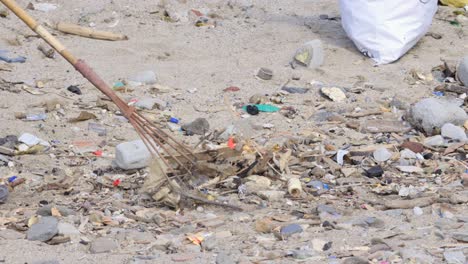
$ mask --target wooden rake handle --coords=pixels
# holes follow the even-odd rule
[[[119,97],[115,93],[94,71],[91,67],[90,67],[82,60],[77,58],[67,50],[65,46],[61,43],[41,25],[13,0],[0,0],[0,1],[28,26],[70,63],[89,81],[97,88],[114,102],[127,118],[130,118],[134,111],[133,107],[130,107]]]

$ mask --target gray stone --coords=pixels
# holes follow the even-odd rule
[[[58,206],[49,204],[39,208],[36,213],[39,215],[44,216],[51,216],[52,214],[51,210],[52,208],[56,208],[62,216],[66,217],[67,216],[77,214],[71,209],[67,208],[63,206]]]
[[[444,124],[441,129],[441,134],[443,137],[462,142],[465,142],[467,139],[467,137],[464,129],[458,126],[456,126],[450,123],[446,123],[448,124]]]
[[[384,162],[388,160],[392,157],[393,154],[388,150],[385,148],[379,148],[375,150],[373,154],[375,160],[376,160],[379,162]]]
[[[463,252],[461,251],[445,251],[444,253],[444,257],[445,261],[449,264],[465,264],[466,262],[466,258]]]
[[[436,129],[441,128],[444,124],[449,123],[456,125],[463,125],[468,116],[456,101],[439,98],[428,98],[420,101],[413,106],[410,110],[407,118],[416,128],[420,129],[429,135],[433,135]]]
[[[192,134],[203,135],[209,131],[210,126],[208,122],[205,118],[198,118],[193,121],[193,122],[186,124],[183,125],[182,128],[185,131],[189,134]]]
[[[457,77],[460,82],[465,86],[468,86],[468,56],[465,56],[460,63],[457,69]]]
[[[444,139],[441,135],[437,135],[435,136],[426,138],[424,141],[424,144],[435,147],[439,146],[443,146],[445,144]]]
[[[216,264],[235,264],[235,261],[232,259],[233,258],[224,252],[219,252],[216,258]]]
[[[285,226],[281,228],[280,233],[282,237],[287,237],[297,233],[302,233],[303,231],[302,227],[300,225],[296,224],[292,224]]]
[[[112,239],[104,237],[99,237],[101,238],[98,238],[92,242],[90,248],[90,252],[94,254],[103,253],[109,252],[117,248],[118,248],[118,246],[117,242]]]
[[[58,234],[60,235],[72,237],[80,236],[80,232],[76,227],[71,224],[67,223],[61,222],[58,225]]]
[[[338,211],[334,208],[330,206],[322,204],[321,204],[316,207],[316,211],[318,214],[323,213],[327,213],[331,215],[339,215]]]
[[[58,222],[56,218],[54,217],[41,217],[37,223],[32,225],[29,229],[27,233],[27,239],[29,240],[36,241],[40,241],[44,242],[49,240],[53,237],[58,233]]]

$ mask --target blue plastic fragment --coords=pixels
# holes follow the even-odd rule
[[[171,117],[169,121],[169,122],[177,124],[179,123],[179,120],[177,118]]]
[[[8,63],[24,63],[26,61],[26,57],[21,56],[15,57],[13,58],[8,56],[8,51],[4,50],[0,50],[0,60],[4,61]]]
[[[10,183],[16,180],[17,178],[17,176],[12,176],[7,179],[9,183]]]

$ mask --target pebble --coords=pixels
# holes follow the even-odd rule
[[[419,216],[423,215],[424,213],[422,209],[423,208],[418,207],[414,207],[413,210],[414,215]]]
[[[366,227],[381,228],[385,226],[385,225],[384,221],[375,217],[366,217],[366,218],[355,220],[357,221],[354,221],[353,225],[357,226]]]
[[[457,69],[457,75],[458,79],[463,85],[468,87],[468,56],[465,56],[461,61]]]
[[[78,86],[72,85],[68,87],[67,90],[75,94],[80,95],[82,94],[82,92]]]
[[[292,224],[285,226],[281,228],[280,233],[281,236],[284,237],[288,237],[294,234],[303,232],[303,230],[301,226],[297,224]]]
[[[257,74],[257,77],[264,80],[271,80],[273,77],[273,71],[271,69],[265,68],[260,68]]]
[[[109,252],[117,248],[118,248],[118,246],[117,242],[112,239],[104,237],[99,237],[101,238],[98,238],[92,242],[89,251],[94,254],[103,253]]]
[[[456,125],[463,125],[468,118],[468,116],[456,101],[442,98],[428,98],[420,101],[413,106],[410,110],[407,119],[416,127],[431,135],[435,133],[434,128],[441,128],[444,124],[449,123]]]
[[[321,88],[322,95],[323,93],[326,97],[335,102],[341,102],[345,100],[347,98],[345,94],[340,88],[334,87],[323,87],[324,88]]]
[[[49,240],[53,237],[58,233],[58,222],[56,218],[47,216],[48,217],[41,217],[37,223],[32,225],[29,229],[27,233],[27,239],[33,241],[39,241],[44,242]]]
[[[186,131],[187,134],[191,135],[195,134],[199,135],[203,135],[209,131],[210,126],[208,121],[204,118],[197,118],[193,122],[186,124],[185,123],[182,127],[182,130]]]
[[[321,204],[319,205],[318,205],[316,209],[317,213],[327,213],[331,215],[338,216],[339,214],[336,209],[330,206]]]
[[[441,135],[437,135],[435,136],[429,137],[424,140],[424,144],[430,146],[434,147],[443,146],[445,144],[444,139]]]
[[[382,176],[384,172],[383,168],[379,165],[375,166],[374,166],[365,171],[367,177],[372,178],[377,178],[382,177]]]
[[[76,227],[71,224],[63,222],[60,222],[58,225],[58,234],[61,235],[71,237],[75,237],[80,236],[80,232],[79,231]]]
[[[375,150],[373,154],[375,160],[376,160],[379,162],[384,162],[388,160],[392,157],[393,154],[388,150],[385,148],[379,148]]]
[[[465,131],[462,127],[456,126],[450,123],[446,123],[448,124],[444,124],[441,129],[441,134],[443,137],[458,141],[463,142],[467,141],[467,137]]]

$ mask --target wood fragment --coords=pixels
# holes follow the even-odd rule
[[[128,37],[126,35],[120,34],[104,31],[100,31],[92,29],[93,28],[84,27],[74,24],[64,22],[60,22],[56,25],[56,29],[61,32],[80,36],[94,39],[114,41],[123,40],[128,40]]]
[[[369,111],[353,113],[349,113],[344,115],[345,117],[352,118],[359,118],[374,115],[380,115],[384,114],[380,111],[373,110],[375,111]]]
[[[464,93],[468,94],[468,87],[453,84],[451,85],[441,85],[437,87],[434,89],[435,91],[450,92],[460,94],[464,94]]]
[[[373,145],[361,147],[352,147],[347,150],[349,151],[351,156],[364,156],[372,154],[375,150],[382,148],[384,148],[390,150],[391,150],[398,146],[397,144],[381,144],[377,145]]]
[[[437,198],[435,197],[421,197],[423,198],[418,198],[410,200],[388,200],[383,202],[382,204],[388,209],[411,209],[415,207],[425,207],[433,204],[433,203],[437,202]]]

